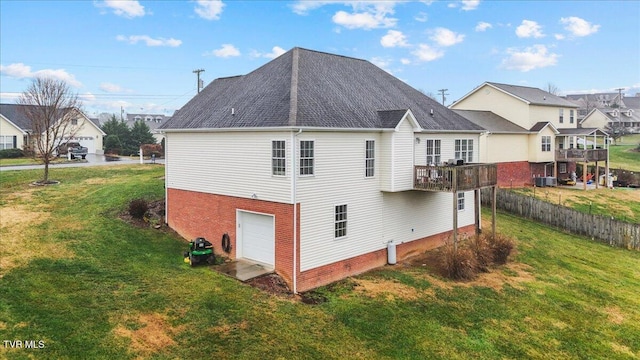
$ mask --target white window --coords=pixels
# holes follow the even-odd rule
[[[542,150],[543,152],[547,152],[551,151],[551,136],[542,136]]]
[[[335,206],[334,234],[335,238],[341,238],[347,236],[347,205],[346,204],[340,205]]]
[[[571,110],[569,111],[570,115],[570,123],[573,124],[574,122],[574,110]]]
[[[300,164],[299,175],[314,175],[314,141],[300,141]]]
[[[455,139],[455,158],[464,160],[464,161],[469,163],[473,162],[473,139]]]
[[[559,123],[563,123],[564,118],[563,115],[563,110],[565,109],[559,109]]]
[[[366,140],[365,145],[365,177],[373,177],[375,173],[375,140]]]
[[[272,175],[282,176],[286,175],[286,156],[285,141],[281,140],[273,140],[272,143]]]
[[[0,136],[0,150],[9,149],[15,148],[16,146],[17,137],[15,136],[11,136],[7,135],[5,136]]]
[[[427,165],[439,165],[441,162],[441,140],[427,139],[426,142],[426,157]]]
[[[567,164],[565,163],[559,163],[559,173],[567,173]]]
[[[458,211],[463,211],[465,208],[465,193],[463,192],[458,192],[457,195],[457,207]]]

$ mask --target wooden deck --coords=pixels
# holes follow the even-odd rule
[[[497,164],[467,164],[469,165],[451,166],[414,166],[414,189],[418,190],[440,192],[449,192],[466,191],[484,188],[497,185]]]
[[[582,162],[605,161],[607,160],[607,155],[608,149],[557,149],[555,157],[556,161],[578,161]]]

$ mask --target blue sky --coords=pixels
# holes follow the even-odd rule
[[[0,101],[12,103],[36,75],[49,76],[66,80],[83,101],[85,112],[91,117],[103,112],[120,114],[121,107],[127,113],[160,113],[171,115],[197,93],[195,69],[205,69],[201,76],[205,85],[217,78],[248,73],[295,46],[368,60],[416,88],[441,100],[439,89],[448,89],[445,103],[449,105],[486,81],[545,88],[551,83],[563,94],[613,91],[622,87],[629,96],[640,91],[640,1],[292,1],[40,1],[0,0]]]

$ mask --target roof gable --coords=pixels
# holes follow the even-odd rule
[[[528,105],[551,106],[574,108],[580,107],[573,102],[537,88],[489,82],[485,82],[461,98],[456,103],[460,102],[478,92],[486,87],[490,87],[496,90],[504,93]]]
[[[298,48],[295,48],[246,75],[227,78],[216,79],[190,101],[160,129],[250,128],[255,127],[304,127],[362,129],[375,129],[394,128],[395,110],[410,110],[421,129],[436,130],[458,130],[481,131],[480,127],[472,123],[371,63],[364,60]]]
[[[559,134],[560,133],[558,130],[552,123],[548,122],[537,122],[530,130],[531,132],[535,132],[539,133],[546,129],[547,128],[551,129],[555,134]]]

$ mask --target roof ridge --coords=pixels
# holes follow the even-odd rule
[[[299,53],[299,48],[293,48],[292,51],[291,77],[290,94],[290,99],[289,120],[288,124],[291,126],[297,125],[298,99],[298,93]]]

